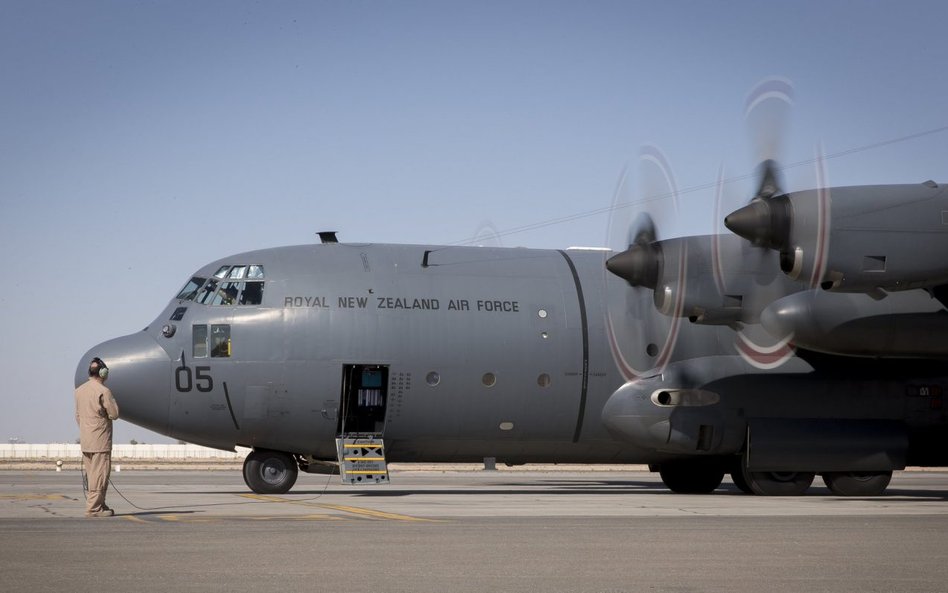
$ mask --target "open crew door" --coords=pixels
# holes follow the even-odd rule
[[[383,436],[387,402],[388,367],[384,365],[350,364],[344,366],[338,432],[336,444],[341,476],[343,483],[356,484],[373,484],[388,483],[389,479],[385,460]]]

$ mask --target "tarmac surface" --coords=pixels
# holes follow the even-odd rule
[[[657,475],[638,471],[578,472],[394,471],[388,486],[343,486],[337,476],[302,475],[290,494],[259,496],[246,489],[239,472],[113,471],[108,502],[117,512],[116,518],[85,519],[81,478],[77,471],[0,472],[0,591],[412,591],[534,591],[621,592],[948,591],[948,472],[898,472],[885,496],[873,498],[832,497],[818,478],[806,496],[791,498],[742,495],[728,480],[712,495],[674,495],[664,489]]]

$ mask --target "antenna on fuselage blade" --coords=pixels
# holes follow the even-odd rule
[[[336,236],[337,231],[323,231],[317,233],[320,239],[322,244],[338,243],[338,240]]]

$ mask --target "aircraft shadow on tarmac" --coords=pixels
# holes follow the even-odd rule
[[[624,482],[586,481],[580,482],[559,481],[553,482],[497,483],[494,488],[475,487],[471,488],[431,489],[394,489],[390,485],[380,486],[370,491],[359,491],[348,488],[344,491],[329,489],[295,489],[286,495],[299,495],[342,494],[365,497],[384,497],[432,494],[439,495],[451,495],[532,494],[544,493],[549,494],[599,494],[603,495],[649,491],[656,494],[670,492],[653,482]],[[181,491],[167,494],[223,494],[244,495],[249,493],[245,490],[237,491]],[[519,487],[525,489],[512,489]]]
[[[679,496],[653,481],[605,481],[593,480],[575,481],[554,480],[542,482],[515,482],[497,483],[490,487],[426,489],[394,488],[390,485],[359,492],[348,487],[343,491],[331,489],[296,489],[284,496],[314,496],[346,494],[350,496],[370,498],[375,497],[381,498],[432,495],[444,496],[511,495],[595,495],[640,494]],[[808,497],[831,497],[835,500],[860,501],[906,498],[915,500],[926,499],[937,501],[948,501],[948,491],[927,489],[895,488],[890,487],[882,497],[834,497],[826,487],[815,485],[803,496]],[[226,494],[242,496],[249,493],[245,490],[228,491],[182,491],[164,493],[170,495],[219,495]],[[747,496],[734,485],[726,482],[710,496]],[[287,498],[290,502],[296,498]]]

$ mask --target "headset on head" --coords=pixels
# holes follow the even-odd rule
[[[89,371],[89,376],[93,377],[97,376],[103,379],[108,378],[109,370],[105,363],[100,358],[96,357],[90,362]]]

